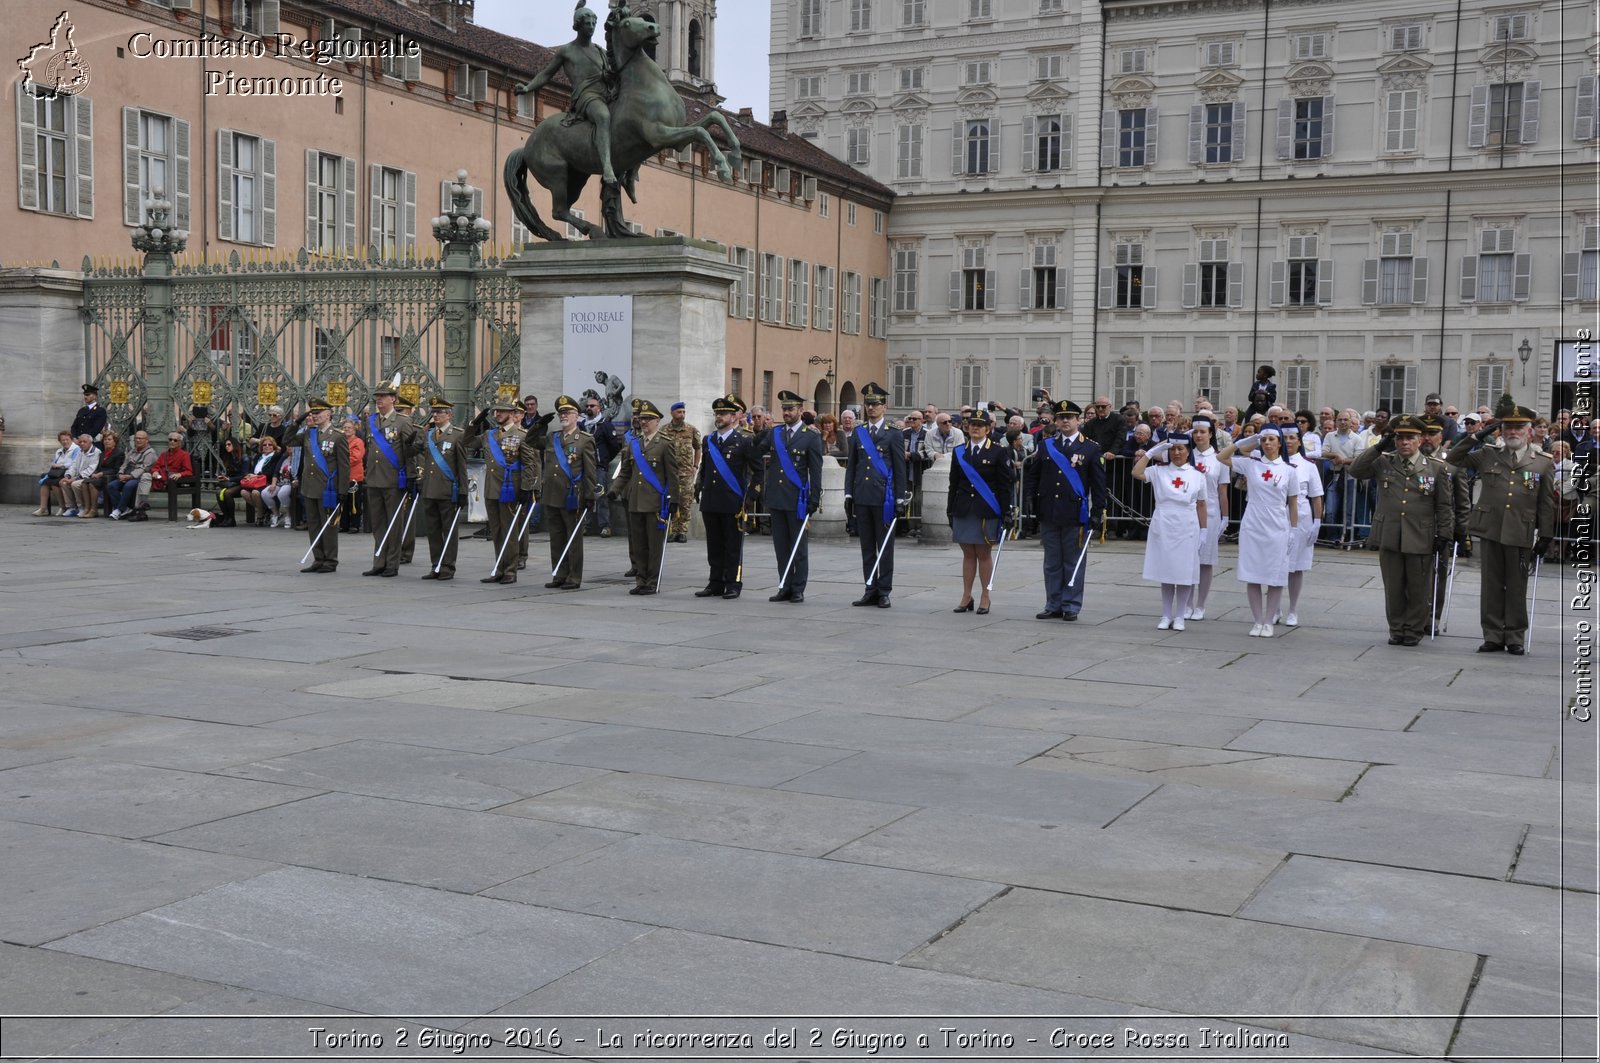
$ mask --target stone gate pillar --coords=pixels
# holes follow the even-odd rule
[[[74,271],[37,268],[0,269],[0,397],[6,424],[4,439],[0,444],[0,502],[37,504],[37,480],[55,449],[57,432],[70,427],[75,412],[82,403],[81,387],[86,381],[85,331],[81,315],[83,303],[83,274]]]

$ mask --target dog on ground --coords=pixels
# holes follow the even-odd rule
[[[186,526],[190,530],[209,529],[218,515],[214,512],[199,508],[189,510],[189,517],[190,523]]]

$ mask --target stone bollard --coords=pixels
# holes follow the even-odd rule
[[[822,501],[821,508],[813,519],[806,535],[822,539],[842,539],[846,537],[846,516],[843,503],[845,472],[843,465],[837,460],[826,455],[822,461]]]
[[[919,542],[923,544],[947,544],[953,540],[947,514],[947,503],[952,465],[950,455],[940,455],[935,458],[934,463],[923,471],[922,480],[921,528]]]

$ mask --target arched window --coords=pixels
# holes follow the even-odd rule
[[[702,65],[703,35],[700,20],[692,19],[689,25],[688,48],[688,72],[692,77],[702,77]]]

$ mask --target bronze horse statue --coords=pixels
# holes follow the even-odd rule
[[[729,182],[742,157],[739,142],[725,115],[714,109],[696,123],[688,124],[685,103],[644,47],[660,35],[652,18],[630,14],[616,23],[610,41],[618,84],[616,100],[611,106],[611,153],[614,166],[634,203],[633,180],[640,166],[661,151],[678,149],[698,141],[706,146],[720,179]],[[507,155],[502,180],[517,219],[535,235],[547,241],[560,241],[564,237],[543,222],[529,198],[525,178],[530,173],[552,195],[552,219],[566,223],[591,238],[635,236],[622,214],[620,187],[602,183],[603,228],[570,213],[590,177],[603,172],[589,123],[546,119],[535,128],[524,146]],[[726,156],[708,131],[708,125],[718,126],[729,142]]]

